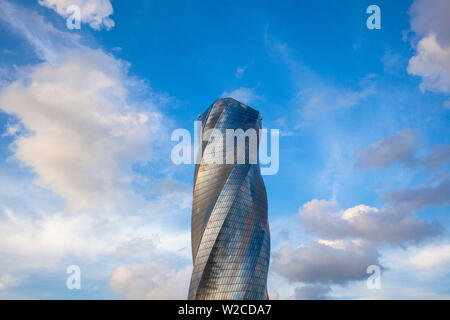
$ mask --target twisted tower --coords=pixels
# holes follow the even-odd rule
[[[223,164],[212,164],[206,160],[212,156],[211,148],[207,148],[208,144],[223,143],[215,140],[202,143],[203,153],[201,163],[196,165],[194,179],[191,234],[192,250],[194,267],[190,284],[188,299],[268,299],[267,290],[267,276],[270,252],[270,240],[267,210],[267,195],[258,162],[252,164],[249,160],[249,141],[245,142],[245,164],[238,164],[236,160],[237,145],[235,145],[235,162],[227,165],[223,156]],[[202,115],[202,130],[204,134],[210,129],[218,129],[226,137],[226,129],[254,129],[258,134],[261,127],[258,111],[230,98],[216,100]],[[257,149],[259,146],[259,137],[257,133]],[[218,146],[223,148],[225,144]]]

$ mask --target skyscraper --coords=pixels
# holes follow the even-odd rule
[[[194,266],[188,295],[188,299],[268,299],[267,288],[267,276],[270,253],[270,239],[267,210],[267,195],[258,162],[249,161],[250,139],[245,144],[245,163],[239,164],[236,156],[233,163],[227,163],[219,164],[210,163],[212,148],[208,148],[208,144],[217,144],[221,148],[226,146],[220,141],[214,139],[202,143],[203,156],[200,163],[195,166],[191,230],[192,252]],[[216,100],[202,115],[202,130],[204,134],[210,129],[219,129],[225,138],[227,129],[256,130],[256,150],[259,146],[259,132],[261,122],[258,111],[230,98]],[[234,153],[238,152],[236,143]]]

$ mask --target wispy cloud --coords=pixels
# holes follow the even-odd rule
[[[264,100],[263,96],[259,95],[255,93],[255,89],[242,87],[231,91],[230,92],[226,91],[222,93],[221,98],[225,98],[230,97],[235,99],[239,101],[240,102],[251,105],[251,104],[255,104]]]
[[[408,129],[404,129],[389,137],[385,137],[373,143],[368,147],[364,147],[357,150],[355,168],[363,170],[384,168],[397,163],[412,168],[424,167],[428,170],[435,170],[450,163],[450,145],[437,145],[433,147],[429,153],[418,155],[419,151],[424,147],[425,143],[417,130]]]
[[[235,72],[235,77],[239,79],[242,78],[245,72],[248,67],[249,66],[244,66],[242,67],[238,67]]]
[[[265,44],[269,54],[285,63],[292,75],[293,85],[296,91],[293,101],[300,116],[296,126],[301,128],[307,126],[312,122],[319,121],[325,118],[329,118],[333,113],[359,106],[364,100],[376,93],[376,87],[371,81],[371,74],[361,80],[357,89],[338,86],[333,84],[330,80],[318,74],[293,57],[292,49],[286,44],[281,42],[271,35],[267,27],[264,36]]]
[[[60,15],[66,18],[71,14],[67,12],[68,6],[75,5],[80,8],[81,16],[81,21],[88,24],[92,29],[99,30],[103,28],[108,30],[115,25],[114,21],[110,17],[113,13],[113,7],[110,0],[38,0],[39,4],[52,9]]]
[[[60,57],[65,53],[60,51],[69,48],[67,47],[79,46],[80,36],[74,33],[68,33],[57,29],[46,21],[42,16],[38,14],[19,7],[5,0],[0,0],[0,20],[5,22],[12,31],[17,33],[21,37],[25,39],[32,47],[39,58],[51,64],[55,64],[59,62]]]

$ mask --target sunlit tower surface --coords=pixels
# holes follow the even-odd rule
[[[214,140],[202,142],[203,155],[200,163],[195,166],[191,230],[192,253],[194,266],[187,299],[268,299],[267,290],[267,277],[270,253],[270,238],[267,209],[267,197],[264,183],[260,171],[259,163],[249,162],[249,140],[245,145],[246,162],[238,165],[236,155],[233,163],[226,163],[224,154],[223,164],[215,164],[210,161],[213,148],[206,148],[210,143],[224,143]],[[202,122],[202,132],[206,133],[209,129],[218,129],[226,137],[226,129],[254,129],[257,133],[257,149],[259,145],[259,131],[261,127],[261,119],[258,111],[230,98],[216,100],[200,117]]]

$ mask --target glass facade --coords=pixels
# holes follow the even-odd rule
[[[208,148],[208,144],[222,143],[219,147],[225,149],[225,142],[213,140],[202,143],[202,162],[195,167],[191,232],[192,252],[194,267],[187,299],[268,299],[267,290],[267,277],[270,253],[270,238],[268,222],[266,192],[258,163],[252,164],[248,161],[249,139],[245,142],[246,158],[244,165],[236,163],[236,157],[234,163],[225,164],[225,151],[223,157],[223,164],[212,164],[207,160],[213,157],[213,148]],[[225,138],[227,129],[255,129],[257,133],[261,127],[259,112],[231,98],[216,100],[202,115],[202,133],[214,128],[220,130]],[[259,147],[259,133],[256,143]],[[236,155],[237,147],[236,142],[234,151]]]

